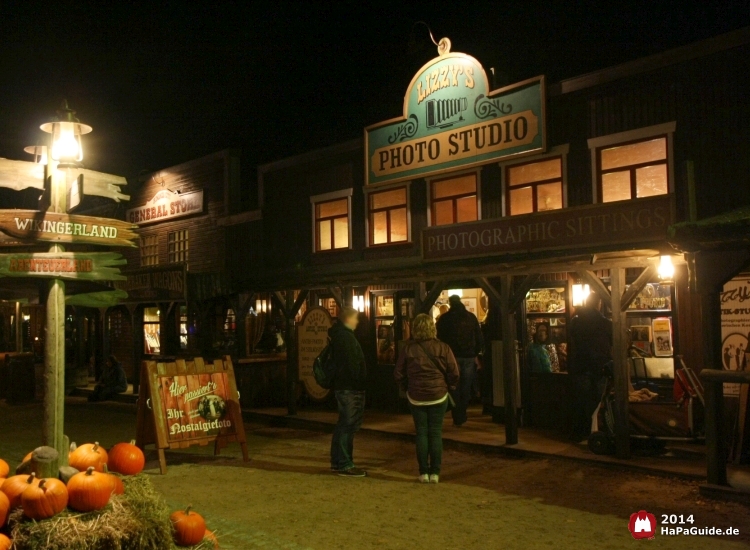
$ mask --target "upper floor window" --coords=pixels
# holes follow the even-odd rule
[[[368,197],[369,213],[370,245],[377,245],[404,242],[408,240],[407,186],[394,189],[370,193]]]
[[[158,235],[148,235],[140,237],[140,252],[141,266],[153,266],[158,264]]]
[[[430,181],[431,221],[432,226],[478,221],[478,173],[476,172],[444,179]]]
[[[672,161],[671,157],[672,143],[672,135],[675,130],[676,123],[672,122],[611,135],[593,138],[588,141],[592,154],[592,163],[595,199],[599,202],[609,202],[634,199],[666,194],[672,190]]]
[[[506,166],[506,202],[508,215],[515,215],[559,209],[563,208],[563,164],[561,155],[553,158]]]
[[[169,263],[188,263],[188,229],[168,232],[168,257]]]
[[[347,248],[349,247],[349,197],[342,198],[314,203],[315,223],[315,251],[324,251]]]

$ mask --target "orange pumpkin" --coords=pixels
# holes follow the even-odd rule
[[[120,495],[124,493],[124,485],[120,477],[109,472],[107,465],[105,463],[104,467],[104,471],[105,475],[109,476],[112,487],[112,493],[116,495]]]
[[[7,478],[10,471],[9,465],[4,460],[0,459],[0,478]]]
[[[69,455],[69,465],[77,469],[81,472],[85,472],[90,467],[94,467],[96,471],[103,472],[103,465],[107,463],[108,459],[108,455],[105,449],[99,446],[98,441],[93,444],[84,444],[71,451]],[[70,447],[73,448],[74,443]]]
[[[7,496],[2,492],[0,492],[0,529],[4,526],[7,520],[10,510],[10,502]]]
[[[135,444],[135,439],[128,443],[119,443],[112,447],[108,454],[108,466],[110,471],[119,473],[125,475],[135,475],[141,472],[145,465],[145,458],[143,452]]]
[[[6,536],[0,533],[0,550],[10,550],[10,549],[12,545],[12,541]]]
[[[11,510],[21,507],[21,495],[30,485],[38,483],[38,481],[34,473],[27,475],[17,475],[6,479],[3,483],[0,489],[8,498]]]
[[[65,484],[58,480],[53,478],[45,478],[38,481],[38,484],[32,484],[24,491],[21,497],[21,504],[25,515],[31,519],[38,520],[47,519],[52,517],[64,510],[68,502],[68,492]]]
[[[113,484],[110,478],[110,474],[96,472],[94,467],[89,467],[86,472],[81,472],[71,477],[67,485],[69,506],[73,509],[82,512],[88,512],[102,509],[108,503],[113,491]]]
[[[177,511],[171,514],[170,519],[173,526],[175,543],[180,546],[191,546],[199,544],[204,538],[206,531],[206,525],[204,519],[201,515],[191,511],[191,506],[188,506],[185,511]]]
[[[204,536],[204,540],[209,541],[213,546],[214,550],[218,550],[220,548],[218,540],[215,534],[210,530],[206,529],[205,535]]]

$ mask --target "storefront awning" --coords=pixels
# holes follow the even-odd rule
[[[746,206],[717,216],[694,222],[683,222],[672,225],[668,230],[668,242],[678,250],[685,252],[695,252],[701,250],[722,250],[750,247],[750,206]]]

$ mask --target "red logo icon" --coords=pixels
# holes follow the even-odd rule
[[[629,521],[628,528],[633,538],[637,540],[642,539],[654,539],[657,523],[654,515],[644,510],[640,511],[632,514]]]

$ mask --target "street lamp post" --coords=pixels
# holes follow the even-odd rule
[[[46,311],[45,374],[46,387],[44,405],[44,424],[43,437],[44,445],[52,447],[58,451],[61,465],[67,465],[68,445],[64,432],[65,364],[65,283],[63,279],[54,278],[49,281]],[[79,167],[83,157],[81,135],[91,132],[91,127],[81,123],[75,116],[75,112],[68,107],[67,102],[63,101],[56,120],[41,125],[41,129],[51,135],[51,140],[45,173],[45,190],[49,198],[48,211],[62,213],[67,211],[66,196],[67,198],[68,177],[71,168]],[[51,244],[49,253],[61,253],[65,251],[61,244]]]

